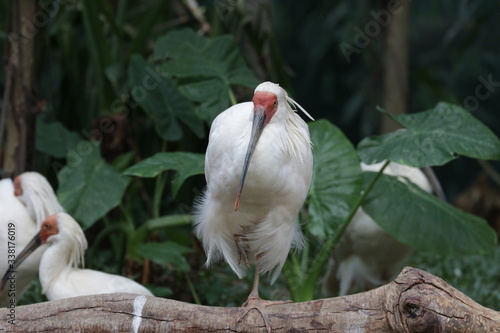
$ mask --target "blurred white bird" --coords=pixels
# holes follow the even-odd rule
[[[43,220],[50,215],[64,210],[59,203],[51,186],[44,176],[36,172],[25,172],[15,178],[13,183],[10,178],[0,180],[0,229],[0,246],[6,255],[0,255],[0,274],[5,273],[9,267],[9,258],[7,254],[8,245],[10,251],[15,251],[14,255],[19,254],[37,232]],[[36,276],[43,250],[41,249],[36,252],[17,269],[16,285],[10,292],[0,295],[0,306],[7,306],[13,299],[16,303]],[[10,223],[14,224],[15,228],[9,228]]]
[[[346,295],[353,292],[368,290],[385,284],[394,279],[413,253],[413,249],[407,245],[400,243],[385,231],[368,215],[360,208],[356,213],[346,230],[338,245],[333,251],[324,285],[325,292],[329,295]],[[410,181],[429,193],[432,192],[434,186],[439,186],[436,179],[428,179],[420,169],[392,162],[384,169],[384,174],[395,176],[402,182]],[[361,163],[362,170],[378,172],[385,162],[369,165]],[[437,190],[441,191],[440,186]]]
[[[50,215],[64,211],[57,198],[50,184],[44,176],[36,172],[26,172],[14,178],[14,184],[15,194],[25,205],[31,217],[36,223],[37,227],[35,233],[39,228],[44,219]]]
[[[263,307],[277,303],[260,299],[258,292],[259,275],[268,272],[272,273],[271,284],[278,276],[292,246],[300,250],[304,242],[297,219],[310,185],[313,162],[308,126],[291,108],[296,106],[312,119],[279,85],[265,81],[255,89],[253,101],[234,105],[219,115],[214,121],[211,127],[205,161],[205,173],[207,188],[203,198],[196,204],[195,233],[202,240],[207,256],[207,265],[221,259],[226,261],[240,279],[244,276],[251,263],[256,263],[253,289],[243,306],[247,308],[239,321],[253,308],[257,309],[262,315],[268,330],[270,330],[269,319]]]
[[[40,263],[39,276],[43,291],[48,300],[54,300],[78,296],[121,292],[154,296],[149,290],[135,281],[125,277],[87,269],[81,269],[77,267],[84,264],[84,253],[87,248],[87,241],[79,224],[69,215],[65,213],[59,213],[47,217],[43,222],[40,230],[30,242],[18,257],[18,266],[37,248],[47,244]],[[10,277],[11,272],[9,270],[2,280],[2,287]]]

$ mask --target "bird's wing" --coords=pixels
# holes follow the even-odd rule
[[[232,171],[227,169],[237,165],[240,169],[243,164],[245,149],[241,149],[241,156],[235,156],[229,153],[235,151],[238,146],[247,146],[252,120],[251,115],[253,108],[251,101],[234,105],[217,116],[212,124],[209,136],[209,142],[205,156],[205,175],[207,184],[211,184],[211,178],[223,171],[226,175]]]

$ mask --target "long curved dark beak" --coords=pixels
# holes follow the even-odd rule
[[[8,270],[5,273],[0,283],[0,296],[5,286],[7,281],[12,279],[15,280],[15,276],[17,272],[17,267],[19,267],[24,260],[39,247],[41,246],[41,234],[39,231],[30,241],[23,250],[17,257],[14,265],[10,265]]]
[[[238,210],[240,199],[242,192],[247,172],[251,159],[252,155],[260,137],[263,130],[265,126],[266,112],[264,107],[259,106],[254,112],[253,122],[251,135],[244,162],[240,183],[235,202],[234,209],[236,211]]]

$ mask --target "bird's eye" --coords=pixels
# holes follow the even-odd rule
[[[277,101],[274,101],[273,106],[276,106],[277,105]]]

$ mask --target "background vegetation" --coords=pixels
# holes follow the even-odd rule
[[[125,1],[48,0],[38,2],[37,17],[23,23],[35,44],[35,102],[41,112],[36,117],[35,156],[31,168],[47,176],[52,182],[63,205],[82,224],[91,245],[87,255],[87,267],[134,277],[148,285],[156,295],[187,301],[213,305],[241,305],[250,290],[250,280],[239,281],[225,263],[206,270],[200,244],[191,234],[190,210],[193,199],[204,188],[203,157],[210,123],[217,114],[233,103],[249,99],[255,86],[264,79],[278,82],[316,119],[327,118],[345,133],[346,139],[341,139],[337,129],[322,121],[313,125],[317,133],[330,133],[344,144],[349,141],[356,145],[364,138],[379,132],[382,119],[375,106],[383,104],[384,55],[386,48],[384,27],[347,58],[340,45],[344,42],[354,46],[360,34],[389,4],[383,1],[350,2],[258,1],[221,0],[211,1]],[[449,1],[434,3],[410,2],[408,113],[431,109],[441,101],[463,106],[498,136],[500,132],[500,82],[499,44],[495,42],[499,23],[500,7],[494,1]],[[497,251],[477,256],[447,256],[417,252],[410,264],[440,276],[485,306],[500,310],[500,255]],[[482,166],[473,159],[460,158],[435,169],[449,199],[494,223],[499,220],[498,185],[491,177],[498,177],[499,163],[493,162]],[[292,267],[303,267],[299,258],[287,267],[274,288],[263,282],[262,296],[275,299],[290,297]],[[12,19],[12,7],[6,2],[0,4],[2,28]],[[309,230],[313,236],[321,238],[335,233],[341,221],[337,221],[333,229]],[[35,283],[24,299],[25,303],[43,300]],[[322,273],[320,268],[311,286],[315,298],[323,297],[316,283]],[[4,49],[13,39],[6,28],[0,32]],[[7,85],[5,72],[0,72],[0,83],[4,90]],[[317,143],[316,158],[328,156]],[[478,98],[478,85],[485,86]]]

